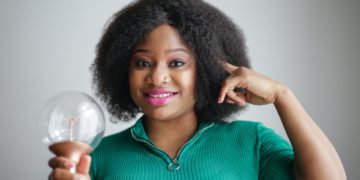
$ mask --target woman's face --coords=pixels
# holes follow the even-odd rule
[[[195,88],[196,61],[190,49],[185,44],[175,28],[165,24],[157,27],[150,32],[145,39],[135,50],[130,62],[129,73],[129,80],[131,97],[134,101],[142,110],[146,116],[159,120],[169,120],[186,116],[187,115],[194,115],[195,96],[194,92]]]

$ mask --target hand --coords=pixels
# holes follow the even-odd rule
[[[49,177],[49,180],[90,180],[89,172],[91,161],[91,159],[89,155],[83,155],[80,159],[80,160],[77,166],[74,162],[67,158],[61,157],[55,157],[49,160],[49,166],[54,170],[50,173]],[[77,171],[76,173],[72,173],[71,174],[70,169],[75,166]]]
[[[247,102],[253,104],[258,105],[262,105],[271,103],[275,102],[282,91],[286,90],[286,87],[279,82],[275,81],[270,78],[244,67],[239,67],[232,65],[228,63],[224,63],[224,69],[230,74],[224,82],[219,94],[218,103],[223,103],[224,101],[228,103],[236,103],[241,106],[245,106]],[[236,88],[242,88],[246,90],[244,93],[237,93],[233,90]]]

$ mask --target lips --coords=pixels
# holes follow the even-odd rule
[[[144,94],[148,103],[152,105],[158,106],[165,105],[169,103],[170,103],[171,99],[179,93],[177,92],[165,89],[150,89],[148,90],[143,91]]]

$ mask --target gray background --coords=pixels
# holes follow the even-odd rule
[[[208,0],[212,4],[220,8],[242,28],[247,39],[247,44],[254,69],[286,84],[293,90],[306,109],[335,145],[344,163],[349,179],[360,179],[359,144],[359,139],[360,95],[359,71],[360,65],[360,1],[303,1],[269,0],[260,2],[231,0]],[[45,179],[50,171],[46,161],[52,156],[41,142],[39,132],[39,119],[41,108],[47,99],[56,93],[66,90],[80,90],[93,95],[89,66],[94,58],[94,50],[104,25],[109,17],[130,1],[109,0],[105,1],[65,0],[59,1],[37,0],[22,1],[18,0],[0,0],[0,118],[1,122],[0,131],[1,152],[0,157],[0,179]],[[266,106],[252,106],[238,118],[263,122],[285,136],[275,109],[271,104]],[[106,134],[110,134],[123,129],[131,124],[108,124]]]

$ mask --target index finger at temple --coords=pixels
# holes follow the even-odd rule
[[[220,90],[219,96],[218,99],[218,103],[222,103],[224,101],[226,94],[226,93],[229,89],[230,87],[226,85],[224,85]]]
[[[233,65],[229,63],[225,62],[224,65],[223,64],[225,70],[229,73],[231,73],[239,68],[239,67]]]

